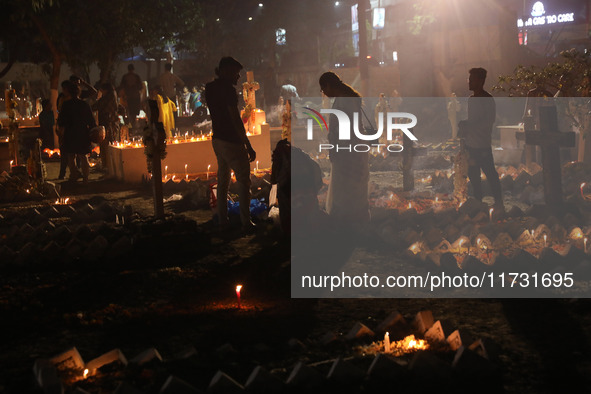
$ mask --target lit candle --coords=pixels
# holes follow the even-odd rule
[[[584,186],[585,188],[586,183],[582,183],[580,186],[580,190],[581,196],[584,200],[585,198],[583,190]]]
[[[545,234],[543,235],[544,243],[544,247],[548,246],[547,245],[547,234]]]
[[[489,218],[492,223],[492,216],[494,209],[495,208],[490,208],[489,211]]]
[[[584,253],[587,253],[587,242],[588,238],[586,236],[584,239]]]
[[[188,166],[189,165],[185,164],[185,179],[188,180],[188,171],[187,173]]]
[[[389,334],[390,333],[386,332],[384,338],[384,351],[385,353],[389,353],[391,351],[390,347],[390,343]]]
[[[165,181],[167,178],[167,174],[168,166],[165,166]]]
[[[259,168],[259,162],[257,159],[256,164],[256,169],[258,172]]]
[[[88,375],[89,371],[88,369],[84,369],[83,374],[83,378],[86,379]]]
[[[408,207],[408,209],[411,209],[412,208],[412,204],[413,203],[409,202]]]
[[[209,173],[211,165],[209,164],[207,168],[207,178],[205,179],[209,179]]]
[[[237,285],[236,288],[236,293],[238,304],[238,308],[241,308],[240,293],[242,286],[243,285]]]
[[[464,241],[462,238],[459,243],[459,251],[461,255],[462,249],[462,245]]]

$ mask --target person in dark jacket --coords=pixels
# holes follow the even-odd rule
[[[87,155],[91,152],[91,144],[89,132],[96,124],[90,106],[78,97],[79,93],[79,89],[77,85],[70,82],[63,85],[64,89],[72,98],[63,102],[58,118],[58,126],[63,129],[63,154],[67,154],[68,162],[68,166],[70,170],[69,181],[75,181],[82,177],[85,184],[88,180],[89,172],[90,168]],[[79,171],[75,163],[77,157],[80,161],[82,172]]]

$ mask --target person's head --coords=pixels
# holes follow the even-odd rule
[[[319,84],[322,92],[328,97],[360,97],[360,94],[356,91],[349,85],[343,82],[337,74],[331,71],[323,73],[319,79]]]
[[[183,90],[184,93],[188,93],[189,91],[188,87],[186,85],[185,87],[184,85]]]
[[[71,80],[67,80],[67,81],[62,82],[62,89],[65,95],[69,98],[75,98],[79,96],[80,90],[77,84]]]
[[[108,82],[104,83],[103,82],[100,86],[100,91],[101,91],[103,96],[105,96],[109,94],[114,94],[114,87],[112,83]]]
[[[78,85],[81,83],[81,78],[76,75],[71,75],[68,80]]]
[[[43,109],[44,110],[51,110],[51,101],[48,99],[44,99],[41,101],[41,105]]]
[[[223,57],[220,61],[218,66],[215,70],[216,75],[221,79],[229,80],[234,85],[236,85],[240,77],[240,73],[243,68],[242,64],[232,57]]]
[[[198,89],[199,90],[197,86],[193,86],[192,88],[192,92],[194,93],[198,93]]]
[[[135,68],[133,64],[129,64],[128,67],[127,66],[129,72],[133,72],[135,69]]]
[[[166,63],[165,66],[165,70],[167,71],[171,71],[172,69],[172,64],[170,63]]]
[[[482,90],[486,79],[487,74],[487,70],[483,68],[473,68],[469,70],[469,90],[474,91]]]

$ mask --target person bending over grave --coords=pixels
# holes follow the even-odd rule
[[[205,99],[209,108],[213,128],[212,145],[218,161],[218,179],[217,194],[218,198],[217,211],[220,229],[228,228],[229,222],[227,215],[227,196],[231,173],[234,170],[239,189],[239,202],[242,227],[245,232],[251,232],[257,229],[250,219],[250,163],[256,159],[256,154],[247,137],[245,129],[238,110],[238,97],[235,87],[240,77],[240,73],[243,67],[237,60],[231,57],[223,57],[215,71],[217,78],[213,81],[208,83],[205,88]]]
[[[335,150],[330,151],[331,171],[330,182],[327,197],[327,213],[338,223],[342,225],[344,230],[363,227],[370,220],[368,195],[369,173],[369,157],[367,152],[357,152],[344,149],[339,151]],[[354,113],[358,114],[359,123],[358,130],[363,130],[361,118],[362,109],[361,108],[362,102],[360,94],[347,84],[342,81],[338,75],[332,72],[325,72],[319,79],[320,88],[324,95],[335,99],[332,108],[345,112],[350,120],[354,120]],[[340,145],[346,147],[361,142],[350,129],[351,140],[339,141],[339,122],[335,115],[330,115],[328,139],[330,144],[335,146]]]
[[[492,149],[491,135],[496,116],[496,107],[494,99],[484,88],[487,72],[484,68],[471,68],[469,72],[469,88],[474,94],[468,99],[468,119],[460,121],[458,125],[459,129],[458,136],[464,139],[468,157],[468,176],[472,185],[475,198],[481,201],[483,197],[480,172],[483,171],[486,176],[495,201],[495,206],[500,212],[504,210],[500,180],[494,164]]]

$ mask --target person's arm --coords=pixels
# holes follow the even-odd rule
[[[80,79],[81,84],[85,86],[90,95],[94,97],[95,96],[99,93],[98,92],[93,86],[88,83],[83,79]]]

